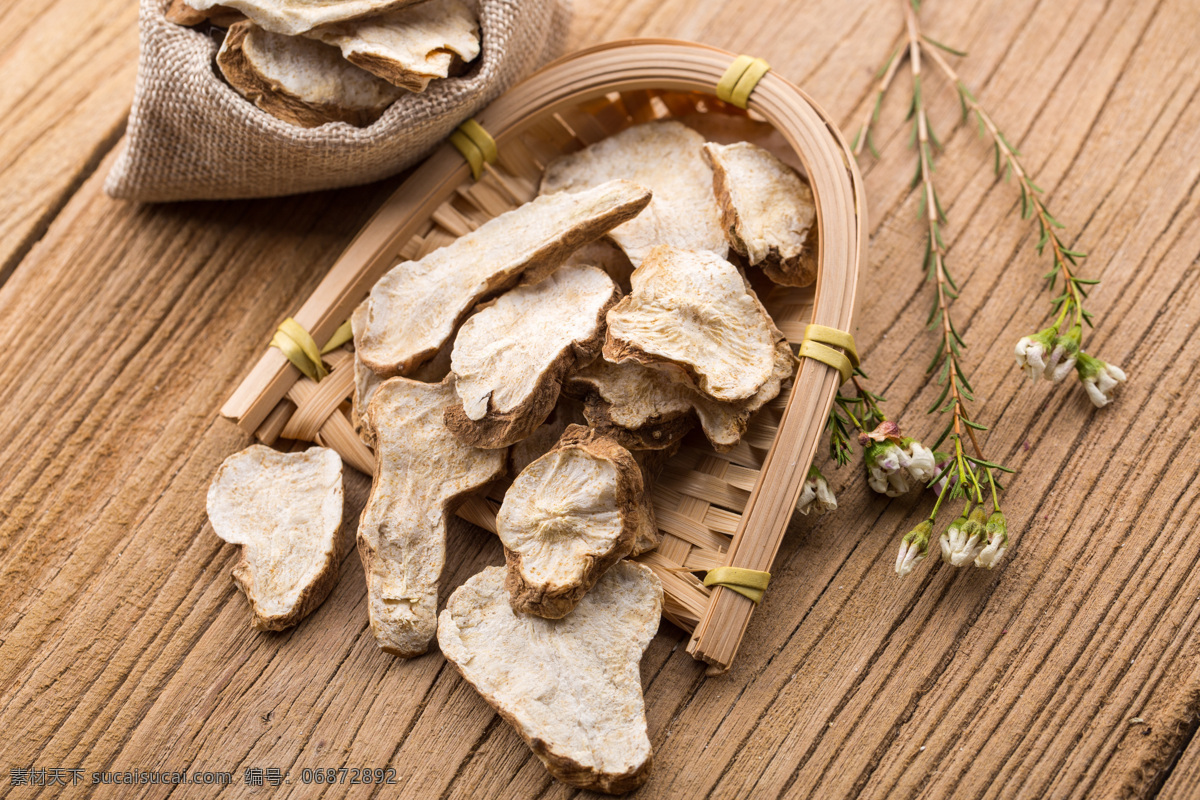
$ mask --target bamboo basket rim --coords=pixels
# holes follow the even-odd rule
[[[768,71],[751,94],[747,109],[776,128],[802,163],[814,194],[819,235],[819,264],[811,322],[850,331],[853,314],[858,271],[867,247],[866,209],[862,181],[850,149],[831,118],[800,89],[774,71]],[[559,58],[521,82],[476,115],[475,119],[492,135],[502,155],[507,141],[538,121],[586,101],[619,92],[650,90],[711,94],[736,54],[712,46],[672,39],[639,39],[606,42]],[[441,145],[380,207],[345,250],[308,300],[292,316],[319,341],[325,341],[396,259],[400,248],[453,192],[471,178],[468,164],[449,143]],[[728,565],[769,571],[790,520],[841,377],[835,368],[803,358],[775,437],[728,550]],[[250,433],[258,429],[302,375],[277,349],[268,348],[220,411]],[[717,585],[688,645],[688,652],[722,672],[731,665],[754,607],[749,599]]]

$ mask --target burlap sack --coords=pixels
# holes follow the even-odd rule
[[[414,163],[479,109],[561,50],[569,20],[570,0],[478,0],[482,35],[482,53],[465,76],[433,81],[425,92],[401,96],[371,127],[359,128],[340,122],[307,129],[285,123],[255,107],[222,80],[213,62],[219,45],[208,35],[167,22],[164,13],[168,0],[140,0],[140,56],[136,90],[123,148],[104,186],[112,197],[151,202],[278,196],[370,182],[395,173]]]

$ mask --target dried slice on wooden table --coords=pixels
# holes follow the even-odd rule
[[[376,459],[374,482],[358,528],[358,545],[366,576],[370,625],[381,649],[406,658],[424,653],[435,634],[438,584],[445,560],[446,518],[454,501],[503,474],[506,454],[501,450],[483,450],[463,444],[445,429],[442,419],[444,406],[456,400],[451,380],[430,385],[399,377],[384,382],[376,391],[367,412],[365,429],[373,437]]]
[[[724,402],[752,399],[773,378],[786,341],[736,267],[713,253],[681,250],[667,245],[653,248],[632,276],[632,292],[609,311],[607,339],[602,354],[613,363],[632,360],[647,364],[666,363],[681,366],[705,395]]]
[[[219,5],[239,10],[258,25],[269,31],[290,36],[296,36],[319,26],[372,16],[419,3],[423,0],[188,0],[195,9],[203,11]]]
[[[639,213],[650,201],[650,191],[628,181],[615,180],[585,192],[539,198],[497,217],[417,261],[399,263],[372,287],[365,328],[356,338],[356,346],[364,363],[383,376],[406,374],[435,354],[451,337],[458,322],[484,297],[515,283],[523,275],[526,283],[535,283],[558,267],[571,252]]]
[[[335,585],[343,550],[340,533],[343,513],[342,461],[335,451],[318,446],[297,453],[283,453],[262,445],[254,445],[225,459],[215,475],[207,495],[207,513],[217,535],[228,543],[241,545],[241,557],[232,572],[235,583],[250,603],[253,627],[260,630],[282,630],[295,625],[322,603]]]
[[[728,245],[720,226],[719,211],[712,190],[712,172],[700,154],[705,139],[696,132],[674,121],[660,121],[634,126],[577,152],[554,161],[547,168],[539,190],[543,195],[559,192],[576,192],[618,177],[633,181],[652,190],[655,196],[643,214],[613,230],[610,236],[626,253],[634,266],[638,266],[652,247],[665,243],[685,249],[710,251],[722,256],[728,253]]]
[[[746,142],[728,145],[706,144],[703,149],[704,156],[713,169],[713,188],[721,209],[722,226],[733,249],[746,258],[751,266],[760,266],[775,283],[799,287],[813,283],[817,275],[816,250],[814,243],[816,212],[812,191],[794,170],[768,151]]]
[[[778,395],[783,383],[794,375],[795,360],[786,342],[776,346],[774,367],[770,377],[750,399],[733,402],[716,401],[698,391],[682,371],[674,367],[648,366],[632,359],[617,364],[600,358],[571,374],[564,389],[583,398],[585,415],[589,423],[631,449],[663,449],[675,443],[693,426],[693,419],[697,417],[706,436],[717,452],[729,451],[740,441],[754,412]]]
[[[338,50],[311,39],[287,36],[267,31],[248,21],[235,24],[229,30],[217,55],[217,61],[222,73],[231,86],[264,111],[288,123],[307,128],[338,121],[362,127],[373,122],[405,91],[343,60]]]
[[[453,67],[472,61],[480,52],[478,19],[473,9],[463,0],[426,0],[419,4],[369,18],[320,26],[306,35],[338,48],[348,61],[396,86],[422,93],[432,79],[449,77]]]
[[[609,570],[570,615],[556,621],[514,612],[509,603],[503,568],[490,566],[454,591],[439,619],[438,640],[443,654],[496,711],[514,727],[555,778],[572,786],[615,794],[630,792],[649,778],[651,756],[639,670],[640,658],[657,630],[662,610],[662,586],[649,567],[623,560]]]
[[[583,426],[571,425],[552,450],[525,468],[507,491],[497,517],[497,532],[505,549],[507,568],[506,584],[514,610],[554,619],[567,615],[610,567],[633,550],[635,543],[646,530],[658,531],[643,499],[645,492],[641,468],[630,453],[610,438]]]
[[[595,360],[603,344],[605,314],[618,300],[621,292],[607,274],[594,266],[564,266],[536,284],[520,286],[506,293],[464,322],[455,340],[450,362],[460,403],[447,407],[445,417],[447,427],[465,443],[488,448],[506,447],[525,438],[548,417],[557,402],[563,377],[578,365]]]

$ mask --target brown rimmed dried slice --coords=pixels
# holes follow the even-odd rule
[[[451,366],[460,403],[447,407],[445,419],[448,428],[466,443],[485,448],[506,447],[527,437],[547,418],[558,401],[562,380],[574,367],[595,360],[603,344],[605,314],[619,299],[620,291],[610,277],[597,267],[563,266],[541,282],[515,287],[465,321],[457,334],[451,356]]]
[[[183,0],[172,0],[164,15],[167,21],[178,25],[190,27],[198,25],[206,21],[217,27],[227,28],[236,23],[245,20],[245,16],[239,11],[219,5],[214,5],[203,11],[196,9]]]
[[[364,363],[382,376],[406,374],[433,356],[451,337],[456,326],[481,299],[516,282],[524,273],[526,283],[535,283],[558,267],[571,252],[639,213],[650,201],[650,191],[628,181],[615,180],[585,192],[542,197],[499,216],[415,262],[402,262],[382,277],[371,290],[365,328],[356,338],[356,346]]]
[[[246,20],[230,27],[217,56],[217,63],[223,75],[232,87],[264,111],[286,122],[302,127],[315,127],[332,122],[342,122],[361,127],[373,122],[405,91],[343,60],[338,50],[315,40],[272,33]]]
[[[587,421],[584,415],[582,403],[570,397],[560,396],[559,402],[544,423],[536,428],[530,436],[516,443],[508,451],[508,475],[518,475],[531,463],[547,453],[555,446],[568,426],[575,424],[586,425]]]
[[[750,399],[733,402],[716,401],[698,391],[682,372],[672,367],[648,366],[634,360],[615,364],[600,358],[569,376],[564,390],[583,398],[586,418],[591,425],[615,438],[629,449],[660,450],[675,444],[693,425],[697,417],[707,438],[719,453],[734,448],[744,434],[752,414],[778,395],[784,382],[794,376],[795,360],[786,341],[776,345],[774,366],[769,378]]]
[[[704,251],[688,251],[664,245],[653,248],[631,278],[632,292],[609,311],[607,339],[602,354],[613,363],[632,360],[647,364],[664,363],[681,366],[705,395],[723,402],[746,400],[755,396],[775,373],[778,347],[785,340],[737,268],[721,257]]]
[[[504,569],[490,566],[455,590],[439,618],[438,639],[443,654],[498,713],[512,725],[555,778],[572,786],[615,794],[633,791],[650,777],[651,756],[639,670],[640,658],[657,630],[662,610],[662,584],[648,567],[623,560],[607,572],[570,615],[556,621],[516,612],[509,606]]]
[[[506,584],[514,610],[554,619],[568,615],[608,569],[631,551],[646,530],[658,530],[644,500],[645,489],[641,469],[631,453],[610,438],[583,426],[571,425],[552,450],[526,467],[508,489],[497,517],[497,532],[505,549],[507,568]]]
[[[801,287],[813,283],[817,275],[816,250],[809,238],[815,233],[816,210],[812,191],[794,170],[767,150],[747,142],[726,145],[706,144],[703,149],[704,157],[713,169],[713,189],[721,210],[722,225],[731,246],[753,266],[760,266],[773,281],[783,285]]]
[[[480,52],[479,22],[475,11],[463,0],[426,0],[422,3],[367,18],[321,26],[305,34],[337,48],[348,61],[396,86],[415,92],[423,92],[431,80],[448,77],[454,65],[472,62]]]
[[[416,4],[423,0],[190,0],[190,5],[197,10],[205,11],[219,5],[238,10],[256,24],[269,31],[290,36],[302,34],[317,27],[375,15]]]
[[[445,560],[446,518],[454,501],[503,474],[506,454],[500,450],[483,450],[463,444],[445,429],[442,419],[444,406],[456,400],[452,383],[428,384],[396,377],[379,385],[368,408],[365,427],[375,445],[376,465],[371,493],[359,524],[358,545],[366,576],[370,625],[379,646],[385,651],[407,658],[424,653],[435,634],[438,584]]]
[[[559,192],[576,192],[618,177],[631,180],[652,190],[655,196],[644,213],[613,230],[610,236],[625,252],[635,267],[639,265],[653,246],[666,243],[683,249],[706,250],[724,256],[729,249],[720,225],[720,215],[712,190],[712,172],[701,156],[703,137],[680,123],[668,120],[637,125],[553,162],[546,169],[539,191],[544,195]]]
[[[262,445],[254,445],[226,459],[215,474],[207,495],[207,511],[215,533],[227,542],[241,546],[241,557],[231,572],[238,588],[244,593],[251,607],[253,627],[260,630],[282,630],[297,624],[326,599],[336,582],[344,549],[340,534],[343,512],[342,461],[335,451],[318,446],[297,453],[283,453]]]

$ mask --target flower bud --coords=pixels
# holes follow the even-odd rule
[[[962,516],[954,521],[942,535],[940,542],[943,560],[956,567],[967,565],[977,557],[983,548],[986,534],[985,526],[986,516],[981,506],[970,512],[970,503],[967,503]]]
[[[902,468],[912,459],[893,442],[872,442],[864,449],[864,462],[868,476],[868,484],[874,491],[885,494],[890,497],[896,497],[907,493],[909,489],[905,473]]]
[[[1057,336],[1057,328],[1051,327],[1030,336],[1022,337],[1018,342],[1015,349],[1016,363],[1035,381],[1046,373],[1046,359],[1054,349]]]
[[[1006,519],[1002,511],[996,510],[989,517],[986,525],[987,545],[980,553],[975,560],[975,566],[991,569],[1000,561],[1007,549],[1008,543]]]
[[[1076,369],[1080,379],[1090,399],[1097,408],[1103,407],[1111,401],[1115,390],[1118,385],[1126,380],[1126,374],[1118,367],[1105,362],[1080,351],[1076,363]]]
[[[903,537],[896,564],[896,573],[903,577],[911,572],[915,565],[927,556],[928,543],[932,533],[933,524],[932,520],[926,520]]]
[[[1056,338],[1054,346],[1046,362],[1043,374],[1047,380],[1057,383],[1062,381],[1075,367],[1080,347],[1082,332],[1081,326],[1077,324],[1070,329],[1067,334]]]
[[[937,468],[934,453],[919,442],[912,439],[904,439],[903,443],[908,457],[907,471],[914,481],[924,484],[932,480],[937,474]]]
[[[836,510],[837,506],[836,498],[823,475],[816,466],[810,468],[795,509],[805,516],[814,508],[823,513]]]

